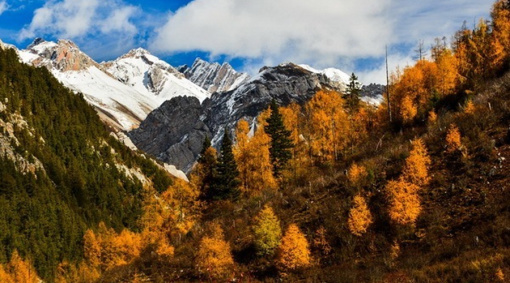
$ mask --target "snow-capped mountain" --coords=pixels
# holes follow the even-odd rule
[[[323,70],[318,70],[308,65],[304,64],[300,64],[299,66],[307,70],[315,73],[324,74],[327,78],[331,80],[332,83],[336,83],[336,86],[340,89],[344,91],[349,82],[350,76],[344,72],[338,69],[334,68],[327,68]]]
[[[230,64],[224,62],[221,66],[219,63],[210,63],[198,58],[194,62],[191,68],[186,65],[179,67],[179,71],[183,73],[188,79],[197,85],[210,92],[224,92],[232,90],[249,80],[249,75],[245,73],[239,73],[234,70]]]
[[[106,71],[125,84],[134,88],[135,90],[148,96],[155,96],[160,100],[164,101],[176,96],[192,96],[197,97],[201,102],[211,94],[185,78],[184,75],[167,63],[152,55],[145,49],[139,48],[132,50],[114,61],[106,62],[101,64],[106,70]]]
[[[96,108],[100,117],[109,125],[117,130],[129,130],[137,127],[151,111],[158,107],[165,101],[176,96],[191,96],[196,97],[201,101],[209,96],[208,92],[195,85],[166,63],[142,49],[134,50],[114,61],[101,64],[96,62],[83,52],[72,42],[68,40],[61,40],[57,42],[48,42],[37,38],[27,49],[17,51],[23,62],[37,66],[43,66],[49,69],[57,79],[72,90],[82,93],[87,101]]]

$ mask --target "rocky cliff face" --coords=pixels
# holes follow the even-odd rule
[[[43,66],[56,69],[63,72],[70,71],[78,71],[86,69],[91,66],[99,67],[99,65],[77,47],[72,41],[66,40],[59,40],[58,43],[43,41],[45,39],[37,38],[32,44],[28,46],[27,50],[38,57],[30,62],[35,66]]]
[[[210,92],[224,92],[232,90],[249,79],[248,75],[244,73],[237,73],[227,62],[221,65],[217,63],[210,63],[198,58],[197,58],[191,67],[186,66],[186,65],[179,67],[179,71],[183,73],[186,77],[188,79],[197,85]]]
[[[294,102],[302,104],[307,101],[320,89],[337,89],[331,82],[326,75],[312,72],[294,64],[289,63],[270,68],[266,67],[261,70],[258,75],[235,89],[224,93],[215,93],[201,104],[195,99],[187,97],[178,97],[166,102],[159,108],[149,114],[146,120],[142,122],[139,128],[131,131],[129,135],[138,148],[152,154],[162,161],[175,165],[180,169],[186,172],[190,171],[201,149],[202,143],[205,136],[212,137],[213,145],[218,146],[225,128],[233,132],[238,121],[243,118],[249,121],[254,121],[258,114],[268,106],[273,98],[281,105],[287,105]]]

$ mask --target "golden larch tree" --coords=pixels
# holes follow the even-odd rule
[[[8,264],[8,269],[11,276],[14,282],[19,283],[23,282],[24,283],[37,283],[41,281],[37,274],[36,270],[28,260],[23,260],[17,251],[15,250],[12,255],[9,263]]]
[[[204,273],[212,279],[223,279],[228,276],[234,265],[234,263],[229,243],[224,240],[223,232],[218,224],[217,228],[213,228],[214,231],[211,236],[204,236],[200,242],[196,259],[197,267],[200,273]]]
[[[0,282],[9,283],[15,283],[14,280],[10,274],[5,270],[4,265],[0,264]]]
[[[405,96],[402,100],[400,107],[400,113],[402,120],[405,124],[407,124],[411,123],[416,116],[417,114],[417,108],[410,97],[409,96]]]
[[[348,227],[351,233],[357,236],[362,236],[367,230],[369,226],[372,222],[372,216],[365,200],[362,196],[356,195],[353,200],[354,204],[349,213],[348,222]]]
[[[304,268],[309,266],[311,262],[311,258],[308,241],[306,239],[304,235],[300,230],[296,224],[290,224],[283,237],[279,249],[278,257],[277,262],[277,266],[283,271],[291,270],[295,270],[300,268]]]
[[[476,110],[476,108],[474,104],[470,99],[466,104],[464,108],[464,113],[468,115],[474,115]]]
[[[266,205],[254,219],[255,225],[253,226],[254,242],[257,249],[257,253],[262,256],[269,255],[273,255],[277,247],[280,245],[282,234],[280,222],[273,210],[270,206]]]
[[[421,206],[418,192],[420,188],[416,185],[405,181],[402,178],[397,181],[392,180],[387,183],[385,189],[388,194],[389,200],[390,201],[389,214],[391,220],[400,225],[414,225],[415,222],[421,211]]]
[[[453,152],[461,149],[462,144],[461,141],[461,136],[460,132],[458,128],[455,124],[451,124],[447,133],[446,137],[446,141],[447,151],[449,152]]]
[[[428,116],[428,120],[429,124],[433,124],[436,123],[437,119],[437,115],[434,110],[430,110]]]
[[[357,165],[356,163],[352,163],[348,170],[347,177],[350,182],[353,186],[358,186],[363,182],[366,177],[367,179],[368,174],[365,167],[361,165]]]
[[[411,142],[412,148],[409,155],[406,160],[403,172],[403,178],[408,182],[416,185],[420,187],[428,184],[430,178],[428,173],[428,169],[431,163],[431,160],[424,143],[422,139],[418,138]]]
[[[308,127],[309,137],[312,153],[322,162],[331,162],[338,158],[341,152],[345,149],[348,144],[348,136],[350,124],[348,117],[344,109],[344,101],[339,93],[331,91],[326,91],[322,90],[317,92],[313,98],[308,102],[306,107],[308,115]]]
[[[248,121],[240,120],[236,129],[236,140],[237,142],[233,150],[234,156],[238,165],[239,176],[245,193],[252,194],[258,194],[264,189],[273,189],[277,187],[277,182],[272,173],[272,167],[269,150],[271,138],[265,133],[261,122],[255,132],[253,137],[248,138],[249,128]]]

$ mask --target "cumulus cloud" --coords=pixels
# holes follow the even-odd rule
[[[82,37],[99,32],[103,34],[109,34],[115,32],[120,32],[134,34],[138,31],[130,20],[136,13],[138,8],[116,1],[86,0],[50,0],[45,3],[43,7],[35,10],[32,22],[19,33],[20,40],[42,35],[51,35],[53,36],[72,39]]]
[[[318,68],[335,67],[359,69],[354,63],[359,58],[374,58],[381,62],[384,55],[385,45],[394,46],[407,46],[403,49],[393,48],[396,52],[392,58],[400,64],[412,56],[412,46],[422,39],[428,47],[435,37],[449,36],[462,25],[463,21],[487,15],[493,0],[453,0],[449,1],[435,0],[426,1],[386,0],[375,1],[365,0],[318,0],[314,1],[272,0],[245,1],[231,0],[195,0],[169,16],[166,24],[159,29],[150,47],[160,52],[176,53],[184,51],[200,50],[210,53],[212,57],[223,55],[246,59],[245,70],[257,70],[257,63],[291,61],[306,63]],[[381,63],[361,70],[367,78],[375,78],[381,71]]]
[[[386,13],[391,0],[367,1],[363,4],[358,0],[327,0],[305,1],[283,0],[276,1],[270,0],[247,1],[227,0],[195,0],[168,17],[168,21],[158,32],[158,34],[151,47],[160,51],[174,52],[196,50],[209,52],[213,55],[224,54],[235,57],[256,58],[260,57],[285,58],[303,62],[312,60],[335,61],[341,56],[372,56],[380,54],[386,42],[390,38],[391,22],[387,20]]]
[[[2,1],[0,1],[0,15],[4,13],[9,7],[6,1],[6,0]]]

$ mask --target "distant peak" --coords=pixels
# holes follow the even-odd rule
[[[27,49],[31,49],[36,46],[42,43],[47,42],[42,38],[39,37],[35,38],[33,42],[27,46]]]
[[[141,57],[145,55],[151,55],[151,53],[147,50],[143,48],[139,47],[140,48],[133,49],[128,52],[128,53],[121,57],[124,57],[122,58],[130,57],[132,58]]]

